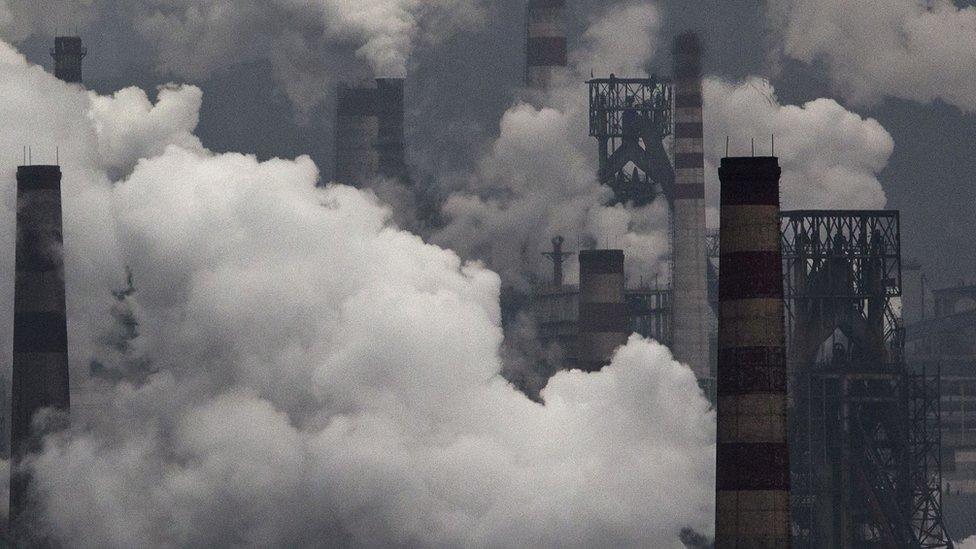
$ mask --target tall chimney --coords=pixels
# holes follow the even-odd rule
[[[624,254],[622,250],[584,250],[579,252],[580,277],[579,282],[578,339],[578,360],[580,369],[591,372],[600,370],[609,363],[613,353],[618,347],[625,344],[629,335],[629,326],[625,299]]]
[[[526,85],[531,88],[542,90],[547,89],[558,72],[567,66],[567,46],[565,16],[565,0],[529,0],[527,5],[526,28]]]
[[[29,478],[18,466],[27,454],[39,450],[42,435],[65,426],[70,405],[67,345],[65,293],[62,244],[61,171],[57,165],[19,166],[17,173],[17,224],[11,419],[11,456],[10,514],[11,530],[16,533],[21,530],[21,518],[27,516]],[[46,409],[52,413],[37,414]]]
[[[54,73],[57,78],[68,83],[82,83],[82,60],[87,54],[87,49],[83,47],[81,37],[55,37],[55,46],[50,53],[54,60]]]
[[[779,180],[781,171],[776,157],[722,158],[719,174],[721,182],[721,208],[717,406],[718,439],[717,456],[716,549],[749,547],[786,548],[790,546],[789,511],[789,463],[787,439],[787,395],[783,287],[779,214]]]
[[[677,36],[674,47],[674,160],[676,181],[673,214],[673,271],[672,275],[673,299],[673,349],[677,360],[689,365],[699,379],[711,378],[709,362],[707,264],[705,221],[703,131],[701,69],[701,44],[696,34],[689,32]]]
[[[406,173],[404,141],[404,79],[377,79],[373,86],[355,87],[340,85],[338,92],[335,146],[335,181],[357,187],[367,187],[378,177],[404,180]]]

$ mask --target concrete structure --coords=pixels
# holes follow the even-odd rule
[[[622,250],[584,250],[579,253],[580,276],[578,320],[577,324],[578,336],[578,367],[585,371],[598,371],[608,364],[616,348],[625,344],[630,333],[625,294],[624,261],[624,254]]]
[[[783,287],[779,218],[779,179],[781,171],[776,157],[723,158],[719,172],[721,183],[721,237],[718,355],[716,548],[790,548],[790,475],[787,439],[787,397]]]
[[[699,379],[710,378],[708,321],[709,315],[705,215],[702,95],[701,78],[701,47],[698,37],[692,33],[683,33],[676,38],[674,46],[674,163],[675,179],[673,209],[673,268],[672,277],[673,299],[673,350],[677,359],[689,365]]]
[[[547,89],[559,72],[565,70],[567,63],[567,47],[565,13],[565,0],[529,0],[527,5],[526,26],[526,85],[531,88],[542,90]]]
[[[373,86],[355,87],[340,85],[338,90],[335,147],[335,181],[357,187],[369,186],[379,177],[404,180],[406,176],[404,141],[404,79],[377,79]]]
[[[81,37],[55,37],[55,47],[50,51],[51,55],[54,60],[54,73],[57,78],[65,82],[72,83],[82,83],[82,60],[87,54],[87,49],[83,47]]]
[[[39,446],[41,434],[65,427],[70,404],[66,322],[65,291],[62,246],[61,174],[59,166],[19,166],[17,173],[17,227],[11,425],[11,446],[12,458],[10,504],[12,524],[16,524],[28,508],[27,491],[29,480],[16,467],[26,454],[35,451]]]

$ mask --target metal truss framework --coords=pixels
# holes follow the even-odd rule
[[[952,547],[942,520],[940,477],[938,380],[925,371],[914,373],[905,365],[901,323],[891,306],[894,298],[901,296],[901,270],[899,217],[896,211],[795,211],[782,213],[786,314],[791,395],[791,509],[796,547]]]
[[[673,205],[675,178],[673,167],[662,142],[672,132],[672,90],[670,84],[655,77],[644,79],[624,79],[612,75],[607,79],[593,79],[587,82],[589,86],[589,131],[599,141],[599,180],[613,189],[616,203],[632,202],[639,207],[652,202],[660,190]]]
[[[627,290],[626,295],[628,314],[630,325],[630,331],[648,338],[652,338],[666,345],[671,345],[670,315],[671,305],[671,291],[667,289],[649,288],[642,287],[635,289]]]

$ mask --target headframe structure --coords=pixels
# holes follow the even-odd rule
[[[672,89],[668,81],[655,78],[618,78],[612,74],[607,79],[589,79],[589,134],[599,142],[599,181],[613,189],[615,203],[631,202],[637,206],[649,204],[662,192],[673,205],[674,197],[675,175],[662,141],[672,133]]]
[[[901,256],[899,215],[897,211],[841,210],[786,211],[781,214],[791,405],[790,423],[791,507],[795,547],[824,548],[857,547],[952,547],[941,512],[941,460],[939,454],[938,376],[927,372],[913,372],[905,365],[903,327],[892,303],[901,296]]]

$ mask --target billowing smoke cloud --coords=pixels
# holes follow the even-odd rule
[[[768,81],[758,78],[751,78],[743,82],[734,84],[715,79],[705,79],[704,90],[706,136],[705,147],[709,205],[709,223],[717,227],[718,187],[717,165],[725,154],[726,138],[729,137],[729,155],[751,155],[753,138],[756,144],[756,154],[770,154],[775,139],[775,152],[783,169],[782,190],[783,209],[884,208],[886,197],[877,175],[886,165],[894,147],[893,139],[876,120],[864,118],[846,109],[832,99],[821,98],[802,105],[781,105]]]
[[[683,527],[710,532],[714,450],[714,417],[693,376],[660,345],[633,337],[603,373],[562,372],[545,389],[546,406],[531,402],[500,377],[499,276],[389,224],[391,212],[368,193],[341,186],[317,188],[318,170],[308,158],[260,162],[251,156],[208,152],[191,136],[201,92],[193,87],[168,87],[154,105],[135,89],[102,98],[58,82],[8,48],[0,45],[0,111],[6,121],[0,135],[8,150],[27,135],[42,143],[70,142],[63,153],[66,262],[73,392],[72,431],[48,440],[44,452],[31,462],[43,511],[39,526],[56,540],[75,547],[386,546],[679,546]],[[148,375],[131,375],[100,342],[119,302],[110,292],[125,286],[124,266],[130,267],[136,291],[124,298],[139,326],[135,344],[150,366]],[[3,238],[12,251],[13,193],[4,194]],[[95,355],[122,377],[89,376],[89,360]],[[12,182],[16,158],[0,158],[2,177]],[[12,280],[12,253],[6,253],[2,280]],[[2,301],[9,315],[12,289],[5,282]]]
[[[561,82],[557,82],[543,97],[516,103],[502,116],[499,135],[473,175],[464,180],[442,208],[448,223],[434,238],[468,257],[480,258],[502,275],[503,281],[524,291],[532,281],[547,276],[549,262],[540,254],[551,249],[550,239],[559,234],[568,239],[566,248],[575,251],[581,246],[624,248],[627,259],[627,270],[634,282],[641,276],[662,275],[666,281],[666,262],[662,261],[668,250],[667,205],[660,201],[639,210],[625,205],[607,206],[612,192],[597,181],[596,141],[588,135],[588,98],[581,84],[593,67],[622,76],[641,76],[654,50],[660,18],[654,6],[645,2],[627,2],[610,6],[590,22],[581,46],[571,53],[572,64]],[[575,264],[569,261],[567,273],[571,280],[575,275]]]
[[[841,0],[782,0],[770,4],[769,11],[775,28],[782,29],[782,50],[785,55],[807,63],[823,62],[837,91],[856,102],[869,102],[886,95],[923,102],[941,99],[969,112],[976,111],[976,22],[976,7],[959,8],[952,0],[862,0],[854,3]]]
[[[434,44],[481,21],[482,11],[480,0],[265,0],[150,0],[135,2],[123,0],[86,0],[82,2],[65,2],[26,0],[0,0],[0,33],[9,40],[19,40],[35,34],[51,35],[59,29],[85,28],[101,15],[125,22],[152,48],[156,69],[164,75],[200,80],[228,66],[251,61],[269,61],[280,85],[297,107],[306,111],[328,95],[336,78],[403,77],[415,47]]]

